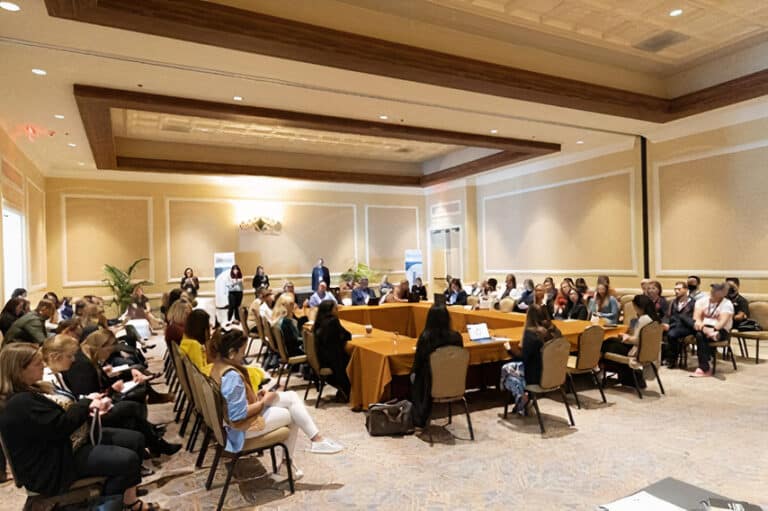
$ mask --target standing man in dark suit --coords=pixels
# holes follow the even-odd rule
[[[329,288],[330,286],[330,273],[328,268],[324,266],[324,258],[319,258],[316,265],[312,270],[312,276],[311,274],[312,284],[312,290],[316,292],[320,281],[324,281]]]

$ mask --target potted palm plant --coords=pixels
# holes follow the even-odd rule
[[[151,282],[144,280],[136,280],[131,277],[139,264],[145,261],[149,261],[149,258],[142,258],[135,261],[129,266],[127,270],[123,270],[113,265],[105,264],[104,269],[105,277],[102,282],[111,289],[114,297],[112,302],[118,307],[118,316],[122,315],[130,304],[132,295],[134,291],[138,286],[151,285]]]

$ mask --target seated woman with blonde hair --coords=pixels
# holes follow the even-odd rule
[[[198,309],[192,311],[187,319],[184,333],[179,348],[200,371],[207,376],[210,376],[213,363],[208,361],[215,357],[209,355],[210,333],[210,316],[206,311]],[[266,375],[260,367],[249,365],[244,367],[247,371],[252,388],[259,388]]]
[[[273,325],[277,326],[281,331],[288,356],[290,357],[304,355],[303,340],[300,332],[298,323],[294,316],[294,312],[296,307],[295,299],[293,293],[282,293],[275,303],[272,314]]]
[[[100,441],[89,439],[88,427],[89,415],[106,413],[111,408],[111,400],[97,396],[89,396],[78,400],[61,398],[52,385],[42,381],[44,372],[43,356],[38,346],[27,343],[18,343],[5,347],[0,353],[0,389],[3,411],[0,415],[0,431],[19,484],[31,491],[48,496],[58,495],[68,490],[75,480],[90,477],[105,477],[103,495],[122,495],[123,509],[131,511],[148,511],[160,509],[157,505],[144,503],[138,499],[136,486],[141,482],[141,462],[144,446],[142,435],[135,431],[105,427],[101,429]]]
[[[341,451],[343,447],[330,439],[322,436],[299,396],[294,391],[276,392],[258,391],[251,386],[247,371],[242,365],[248,340],[240,330],[232,330],[223,334],[219,331],[214,332],[210,343],[212,352],[216,358],[211,373],[211,378],[219,384],[223,398],[226,400],[228,419],[226,426],[227,432],[226,451],[234,453],[242,449],[246,438],[252,438],[262,436],[281,427],[287,426],[290,430],[286,445],[292,459],[299,428],[311,441],[310,452],[320,454],[333,454]],[[301,478],[303,473],[293,465],[292,470],[295,479]]]

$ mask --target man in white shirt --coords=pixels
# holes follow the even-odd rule
[[[309,302],[309,307],[312,308],[319,306],[321,302],[326,300],[330,300],[337,303],[335,296],[331,293],[327,291],[327,284],[322,280],[318,285],[317,291],[310,297]]]
[[[694,330],[696,331],[697,351],[699,366],[690,377],[712,377],[712,370],[710,366],[710,358],[715,354],[709,344],[710,342],[726,340],[730,334],[734,312],[733,303],[726,297],[727,287],[725,283],[717,283],[711,285],[710,295],[697,300],[694,312]]]

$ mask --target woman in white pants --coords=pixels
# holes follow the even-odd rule
[[[322,436],[301,399],[294,391],[280,392],[257,390],[252,388],[246,371],[242,364],[248,339],[237,329],[222,334],[215,332],[211,339],[211,351],[217,356],[210,376],[219,383],[222,394],[227,403],[228,423],[226,427],[228,433],[226,451],[237,452],[241,450],[246,438],[258,437],[284,426],[289,427],[290,433],[286,445],[292,458],[299,428],[311,441],[310,453],[333,454],[341,451],[343,447],[332,440]],[[302,471],[293,466],[294,477],[298,479],[303,475]]]

